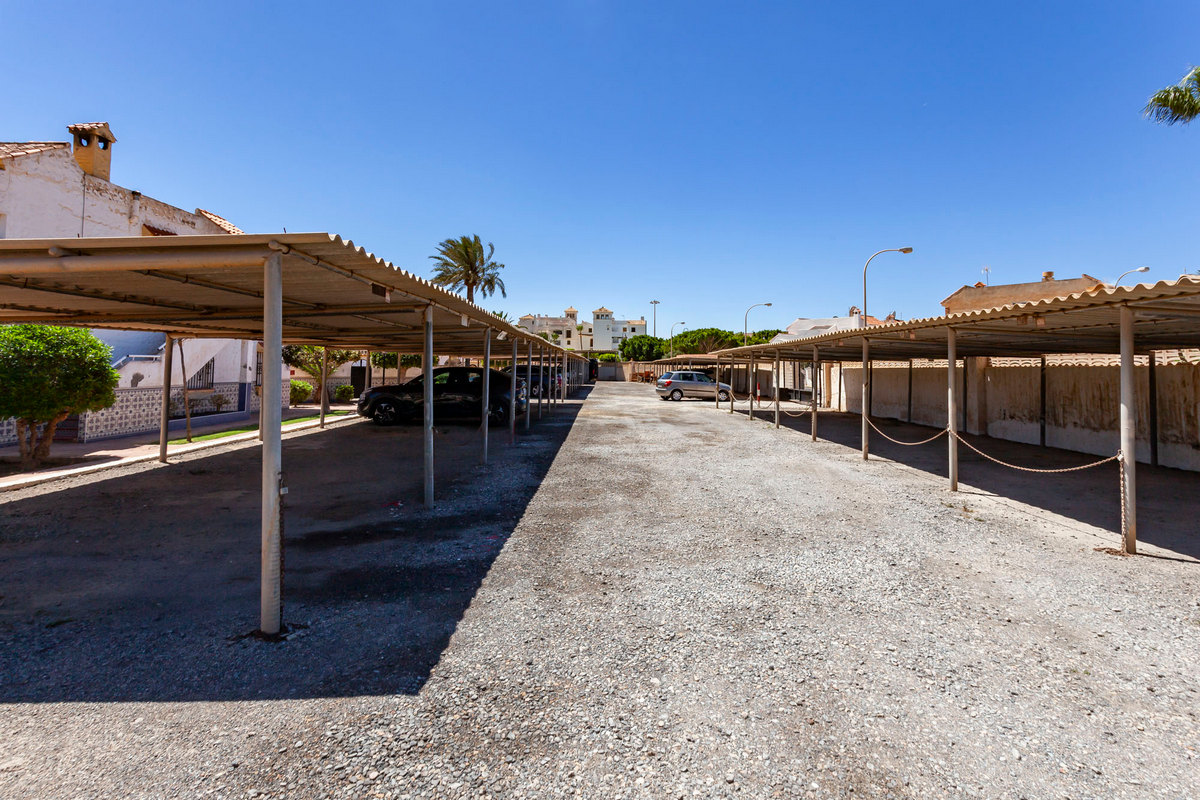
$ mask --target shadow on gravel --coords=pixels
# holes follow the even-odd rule
[[[552,414],[534,420],[528,434],[519,419],[517,444],[509,446],[507,428],[491,435],[489,467],[479,466],[480,439],[475,426],[439,426],[435,444],[439,506],[430,513],[422,509],[421,430],[415,427],[347,426],[284,441],[285,480],[289,488],[285,518],[284,620],[291,632],[286,642],[266,643],[246,635],[257,627],[259,584],[259,451],[252,447],[122,476],[0,503],[0,702],[208,701],[331,697],[418,692],[439,660],[467,607],[532,499],[571,428],[588,388]]]
[[[973,487],[1113,532],[1113,545],[1119,545],[1120,518],[1119,471],[1115,463],[1073,473],[1041,474],[1022,472],[990,462],[959,444],[960,493],[946,493],[945,502],[969,505]],[[1139,463],[1137,472],[1138,540],[1193,558],[1200,558],[1200,539],[1193,520],[1200,518],[1200,474]],[[1099,460],[1099,456],[967,434],[966,439],[985,452],[1010,463],[1040,469],[1070,467]],[[923,446],[899,446],[871,431],[870,454],[941,477],[948,488],[947,440],[943,437]],[[860,418],[857,414],[822,411],[818,421],[819,440],[834,442],[857,451],[861,449]],[[915,442],[928,438],[936,431],[929,427],[884,418],[871,418],[879,428],[897,440]],[[809,413],[795,418],[781,413],[781,425],[809,437],[811,433]],[[754,412],[754,423],[774,425],[774,408],[769,402]],[[748,410],[740,402],[734,413],[745,419]],[[729,413],[726,405],[720,413]]]

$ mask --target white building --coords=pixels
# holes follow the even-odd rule
[[[587,349],[582,343],[580,327],[577,319],[578,310],[572,307],[564,310],[563,316],[548,316],[529,314],[520,317],[515,325],[536,335],[545,335],[551,341],[565,348],[578,350]]]
[[[646,333],[646,323],[645,319],[629,320],[615,320],[611,310],[602,307],[593,311],[593,321],[580,323],[578,319],[578,310],[572,306],[564,310],[563,316],[547,316],[527,314],[518,319],[517,326],[538,335],[544,334],[552,341],[569,349],[592,351],[614,351],[619,349],[621,342],[632,336]]]
[[[72,141],[0,142],[0,238],[37,238],[235,234],[243,232],[217,214],[200,209],[190,212],[110,182],[112,152],[116,139],[106,122],[68,126]],[[157,429],[164,335],[157,333],[96,330],[95,335],[113,347],[113,364],[120,376],[117,404],[108,409],[83,415],[60,426],[60,438],[86,440]],[[259,402],[254,387],[259,368],[257,343],[234,340],[188,339],[184,344],[184,359],[175,353],[172,386],[181,386],[186,378],[199,412],[215,410],[247,415]],[[11,422],[0,422],[0,444],[14,439]]]
[[[647,333],[645,319],[622,320],[614,319],[614,312],[602,306],[593,312],[593,322],[585,326],[584,333],[587,338],[587,344],[585,349],[601,351],[614,351],[619,349],[621,342],[630,337]]]

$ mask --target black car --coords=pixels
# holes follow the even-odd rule
[[[483,371],[481,367],[444,367],[433,369],[434,416],[436,420],[456,419],[469,420],[481,420],[481,410]],[[365,390],[358,399],[357,411],[359,415],[372,419],[378,424],[385,425],[408,421],[417,421],[423,419],[424,376],[420,375],[402,385],[379,386]],[[507,423],[510,404],[510,376],[496,370],[490,370],[489,419],[499,424]],[[516,408],[518,416],[526,411],[525,382],[518,377]]]
[[[553,369],[548,365],[541,366],[534,364],[531,372],[528,366],[524,364],[517,364],[516,371],[519,381],[526,381],[529,396],[536,397],[549,396],[548,388],[552,385],[551,381],[556,379],[557,385],[561,385],[561,370]],[[505,367],[504,374],[504,380],[509,380],[513,367]],[[529,379],[532,373],[532,380]]]

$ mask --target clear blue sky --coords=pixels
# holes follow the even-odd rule
[[[991,266],[992,283],[1036,280],[1044,270],[1109,278],[1144,263],[1155,280],[1200,268],[1195,248],[1200,184],[1200,126],[1167,128],[1144,121],[1139,113],[1152,91],[1177,81],[1200,57],[1193,3],[729,3],[574,0],[538,3],[409,2],[366,11],[351,4],[34,4],[3,1],[1,140],[62,139],[68,122],[109,120],[116,134],[113,180],[179,206],[214,209],[250,232],[326,230],[347,236],[403,267],[428,276],[428,257],[440,239],[473,232],[496,244],[509,294],[483,303],[515,315],[607,306],[622,316],[650,315],[649,299],[659,299],[659,334],[675,321],[740,329],[747,305],[768,300],[775,306],[752,312],[751,328],[781,327],[796,316],[843,315],[861,296],[861,264],[875,249],[912,245],[914,255],[883,255],[871,265],[870,312],[915,317],[938,313],[938,301]]]

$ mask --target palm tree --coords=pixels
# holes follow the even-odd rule
[[[506,265],[492,261],[495,245],[488,243],[486,252],[478,235],[463,236],[458,239],[446,239],[438,245],[438,254],[429,258],[436,262],[432,282],[459,291],[465,288],[467,300],[473,303],[476,289],[484,296],[494,294],[497,290],[506,297],[505,286],[498,272]]]
[[[504,311],[493,311],[492,314],[494,316],[505,322],[512,323],[512,318]]]
[[[1149,100],[1143,112],[1144,116],[1156,122],[1171,125],[1177,123],[1188,123],[1200,115],[1200,66],[1191,70],[1179,83],[1156,92]]]

